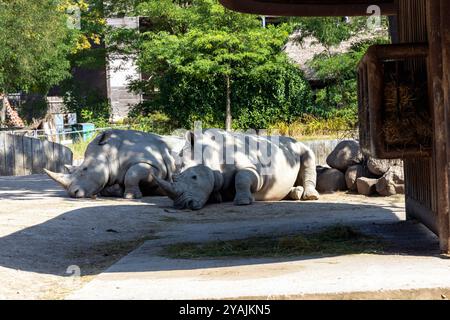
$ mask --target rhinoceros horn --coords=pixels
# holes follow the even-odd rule
[[[44,169],[44,170],[48,176],[58,183],[63,187],[66,189],[70,186],[71,180],[71,175],[69,174],[65,174],[57,173]]]
[[[160,178],[155,175],[153,177],[159,186],[167,195],[167,196],[173,200],[178,196],[178,193],[175,188],[173,184]]]

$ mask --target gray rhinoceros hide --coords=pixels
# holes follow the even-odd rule
[[[173,137],[164,137],[153,134],[129,130],[110,130],[99,135],[88,145],[83,163],[78,167],[67,167],[69,174],[59,174],[47,171],[48,175],[65,188],[70,196],[77,198],[92,197],[100,194],[106,196],[120,196],[128,198],[139,198],[143,195],[159,194],[158,187],[153,178],[154,175],[161,179],[171,179],[171,175],[176,169],[176,159],[174,155],[178,154],[185,144],[184,139]]]
[[[308,200],[318,199],[318,193],[315,188],[316,182],[315,156],[311,150],[303,144],[291,138],[279,136],[265,137],[249,134],[227,132],[219,129],[210,129],[197,136],[190,131],[186,136],[186,145],[182,153],[182,168],[181,173],[174,175],[173,184],[157,178],[158,183],[174,201],[175,207],[180,208],[200,209],[209,201],[233,200],[238,205],[247,205],[255,201],[278,201],[287,197],[297,200],[303,199]]]

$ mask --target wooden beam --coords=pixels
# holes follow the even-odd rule
[[[336,1],[336,4],[329,1],[305,1],[299,0],[295,1],[245,0],[219,0],[223,6],[231,10],[246,13],[262,15],[285,16],[361,16],[368,15],[367,10],[370,5],[379,5],[382,15],[397,15],[397,0],[387,1],[369,1],[362,3],[362,1]]]
[[[407,43],[402,43],[400,44],[378,45],[374,45],[369,48],[366,54],[363,59],[370,59],[371,57],[375,57],[380,60],[401,60],[411,58],[424,57],[424,58],[428,56],[429,50],[427,43],[413,43],[415,44]]]
[[[450,252],[450,242],[449,207],[450,189],[448,183],[450,180],[449,164],[450,158],[450,21],[448,14],[450,11],[450,1],[446,0],[440,0],[440,23],[441,21],[440,30],[440,35],[442,43],[442,82],[443,100],[445,116],[447,156],[447,163],[443,168],[438,167],[438,170],[446,173],[447,179],[447,211],[442,213],[442,217],[441,218],[443,226],[441,227],[443,234],[441,238],[441,243],[445,241],[445,251]]]

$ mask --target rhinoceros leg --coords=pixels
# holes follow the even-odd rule
[[[107,187],[100,192],[100,195],[106,197],[123,197],[124,195],[124,189],[121,185],[117,184]]]
[[[124,185],[125,185],[124,198],[129,199],[140,199],[143,195],[140,189],[140,183],[144,182],[148,184],[153,184],[153,179],[152,172],[154,171],[152,166],[148,164],[144,163],[139,163],[129,168],[125,176]]]
[[[319,194],[316,189],[317,172],[316,171],[316,160],[313,151],[308,148],[304,146],[302,148],[300,169],[298,178],[295,186],[303,186],[304,190],[302,197],[303,200],[319,200]]]
[[[258,177],[253,170],[248,170],[244,169],[237,172],[235,176],[235,185],[236,193],[234,201],[235,205],[248,205],[252,204],[254,200],[252,193],[257,192],[258,182]]]

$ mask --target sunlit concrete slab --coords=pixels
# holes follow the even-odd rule
[[[142,257],[138,259],[135,255],[131,255],[98,277],[79,291],[68,297],[72,299],[212,299],[235,298],[258,298],[262,299],[305,298],[322,295],[328,298],[339,298],[346,294],[352,294],[350,298],[380,298],[392,298],[391,292],[430,289],[441,289],[444,293],[450,286],[450,261],[434,257],[425,257],[394,255],[355,255],[317,258],[300,258],[284,262],[254,259],[219,261],[170,261],[159,258]],[[358,292],[366,295],[358,296]],[[434,297],[441,299],[441,295]],[[372,296],[366,294],[371,292]]]
[[[287,298],[306,297],[311,295],[366,291],[450,287],[448,272],[450,262],[440,257],[437,239],[420,224],[405,221],[403,198],[368,198],[357,195],[340,194],[323,196],[318,202],[299,202],[257,203],[248,207],[237,207],[230,203],[211,205],[199,211],[179,211],[171,208],[171,201],[163,197],[147,198],[135,201],[119,199],[71,199],[52,181],[41,175],[25,177],[0,177],[0,282],[0,297],[8,299],[126,299],[237,298],[246,297]],[[160,250],[173,243],[237,239],[266,235],[285,235],[300,232],[311,232],[336,224],[351,225],[368,234],[379,236],[392,244],[385,254],[366,255],[271,258],[180,260],[163,257]]]

